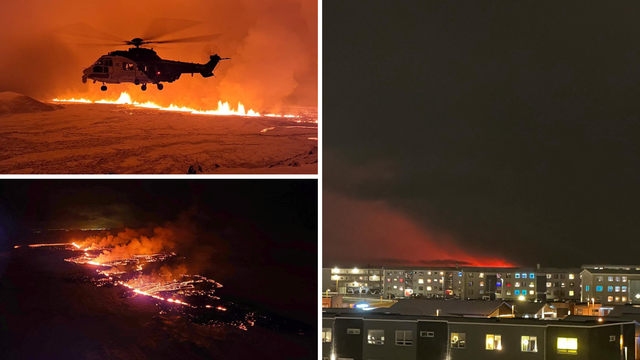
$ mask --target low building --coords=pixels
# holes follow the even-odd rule
[[[620,320],[610,321],[582,321],[572,322],[561,320],[554,321],[516,318],[480,318],[409,315],[398,313],[377,313],[336,309],[326,309],[322,315],[322,358],[328,360],[389,360],[393,359],[456,360],[508,359],[557,360],[568,359],[567,355],[576,360],[636,359],[635,321]]]
[[[410,300],[400,300],[389,308],[375,310],[372,312],[395,313],[400,313],[408,315],[449,316],[470,317],[513,317],[512,307],[504,302],[494,301],[484,301],[446,300],[412,299]]]

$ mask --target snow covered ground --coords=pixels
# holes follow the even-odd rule
[[[189,173],[254,174],[317,174],[317,122],[317,109],[308,109],[301,118],[280,118],[201,115],[132,107],[128,105],[98,104],[64,104],[61,110],[0,114],[0,173],[33,174],[181,174]]]

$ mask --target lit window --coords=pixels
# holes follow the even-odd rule
[[[572,290],[569,291],[569,296],[572,297],[574,296],[574,291]]]
[[[515,285],[515,287],[520,287],[520,282],[516,282]]]
[[[527,274],[526,273],[522,273],[521,276],[524,280],[525,279],[527,278]]]
[[[473,286],[473,282],[469,282],[468,285],[469,286]]]
[[[534,273],[530,273],[529,276],[529,278],[534,279],[535,278],[535,274]]]
[[[506,293],[507,296],[510,296],[511,295],[511,291],[507,290]]]
[[[625,276],[622,277],[622,282],[627,282],[627,277]]]
[[[419,279],[418,282],[419,284],[423,284],[424,282],[424,280],[423,279]]]
[[[574,279],[575,278],[574,274],[569,274],[569,279]]]
[[[398,287],[394,285],[393,288],[395,289],[399,288]]]
[[[557,343],[558,354],[577,354],[578,344],[578,340],[577,338],[573,338],[559,337]]]
[[[616,296],[615,298],[615,302],[620,302],[620,297]]]
[[[399,290],[403,290],[403,287],[401,286],[400,285]]]
[[[597,286],[596,289],[597,292],[602,292],[603,288],[602,286]]]
[[[613,296],[608,296],[607,300],[608,302],[612,302],[613,300]]]
[[[566,285],[563,281],[563,283],[561,283],[561,287],[564,287],[562,288],[566,287]]]
[[[607,290],[608,292],[612,292],[613,290],[613,286],[608,286]]]
[[[332,341],[332,329],[330,328],[323,328],[322,331],[322,342],[324,343],[328,343]]]
[[[403,282],[403,279],[401,278],[400,277],[399,282]]]
[[[521,339],[521,351],[524,352],[536,352],[538,351],[537,346],[537,337],[535,336],[522,336]]]
[[[506,285],[507,287],[511,287],[511,283],[509,282],[507,282]]]
[[[522,290],[522,295],[527,295],[527,290]]]
[[[609,282],[613,282],[613,276],[609,276],[608,279]]]
[[[552,277],[552,274],[546,274],[546,278],[549,279],[553,278]]]
[[[451,348],[459,348],[464,349],[466,346],[466,337],[465,333],[451,333]]]
[[[546,287],[551,287],[551,282],[547,282],[546,285]]]
[[[519,279],[520,278],[520,274],[518,273],[516,273],[515,276],[515,278]]]
[[[441,270],[440,275],[444,275],[444,271],[443,273]]]
[[[622,286],[621,288],[622,292],[626,292],[627,290],[627,286]]]
[[[615,277],[615,281],[618,282],[620,282],[620,277]]]
[[[428,271],[427,274],[430,275],[433,273],[430,271]]]
[[[626,302],[627,301],[627,297],[623,296],[622,298],[622,302]]]
[[[536,287],[535,286],[534,282],[530,282],[529,285],[529,287],[534,288],[532,287]]]
[[[427,291],[431,291],[432,289],[432,287],[431,286],[427,286],[426,290],[427,288]]]
[[[597,278],[596,278],[598,282],[602,282],[603,281],[603,277],[601,276],[597,276]]]
[[[529,294],[532,295],[534,295],[534,291],[532,290],[530,290]]]
[[[413,341],[412,336],[413,338],[412,331],[408,330],[397,330],[396,333],[396,345],[399,346],[412,346]]]
[[[484,273],[480,273],[479,276],[479,278],[484,278]]]
[[[431,283],[432,281],[432,279],[427,279],[427,283]]]
[[[383,345],[384,343],[384,330],[368,330],[368,344],[375,345]]]
[[[480,289],[482,290],[479,290],[479,294],[484,294],[484,290]]]
[[[516,295],[520,295],[520,290],[515,290],[514,293]]]
[[[590,286],[588,285],[587,284],[585,288],[587,292],[588,291],[589,291]]]
[[[484,287],[484,282],[482,281],[480,281],[479,284],[480,287]]]
[[[615,292],[620,292],[620,286],[615,286]]]
[[[486,350],[502,350],[501,343],[501,335],[486,334]]]

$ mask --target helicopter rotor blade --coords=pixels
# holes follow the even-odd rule
[[[199,21],[181,19],[165,18],[154,18],[151,22],[144,33],[142,38],[146,40],[153,41],[158,38],[172,34],[195,26],[203,23]]]
[[[54,31],[58,33],[72,36],[88,38],[101,40],[106,41],[110,41],[122,43],[122,39],[92,27],[85,23],[78,22],[61,27]]]
[[[145,43],[153,43],[157,44],[172,43],[176,43],[199,42],[205,42],[219,38],[222,34],[213,34],[209,35],[206,35],[190,37],[181,38],[165,40],[155,41],[145,41]]]

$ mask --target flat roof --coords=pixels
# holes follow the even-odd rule
[[[567,320],[551,319],[514,318],[504,317],[497,318],[473,317],[432,316],[422,315],[406,315],[389,312],[379,312],[375,313],[358,309],[344,308],[324,308],[322,315],[324,319],[333,318],[352,318],[366,320],[407,321],[436,321],[454,323],[500,324],[516,326],[520,325],[535,326],[558,326],[589,327],[608,326],[626,324],[637,324],[637,322],[629,319],[624,319],[601,317],[605,321],[601,322],[597,321],[600,317],[595,317],[590,321],[586,319],[582,321],[577,320],[571,321]]]

